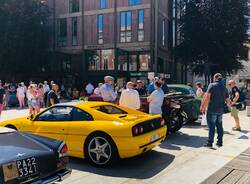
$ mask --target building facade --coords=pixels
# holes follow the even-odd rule
[[[62,78],[64,83],[91,81],[95,83],[103,80],[104,75],[113,75],[121,83],[127,80],[147,79],[149,74],[153,72],[157,75],[171,79],[173,75],[173,65],[171,53],[172,44],[170,44],[172,39],[171,26],[170,0],[49,0],[49,5],[52,11],[51,23],[52,31],[51,47],[53,51],[54,55],[53,59],[55,74],[58,78]]]

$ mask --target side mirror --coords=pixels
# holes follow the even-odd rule
[[[29,116],[28,117],[27,119],[32,121],[36,118],[35,117],[33,114]]]

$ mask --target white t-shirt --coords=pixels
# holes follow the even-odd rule
[[[135,90],[131,89],[127,89],[122,91],[121,96],[119,101],[119,105],[133,109],[140,109],[140,100],[139,93]]]
[[[95,87],[94,94],[99,95],[101,95],[99,87],[97,87],[96,89]]]
[[[86,86],[85,90],[87,91],[87,94],[92,94],[94,90],[94,86],[90,83]]]
[[[200,88],[198,88],[196,92],[196,94],[198,97],[202,97],[203,95],[203,90]]]
[[[150,96],[151,100],[152,100],[149,104],[149,113],[152,114],[162,114],[162,107],[164,99],[164,93],[162,89],[160,88],[158,89],[153,91],[151,95]]]
[[[17,90],[17,96],[21,96],[24,97],[25,95],[25,91],[24,87],[18,87]]]
[[[48,84],[44,84],[43,87],[44,94],[45,93],[50,91],[50,88]]]

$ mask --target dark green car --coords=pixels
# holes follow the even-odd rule
[[[202,98],[201,97],[197,97],[193,88],[187,85],[177,84],[170,84],[172,85],[168,85],[169,89],[169,92],[172,93],[177,92],[181,92],[182,94],[194,96],[194,98],[193,100],[189,102],[184,105],[184,111],[187,113],[188,117],[188,122],[192,122],[197,121],[200,115],[200,107]]]

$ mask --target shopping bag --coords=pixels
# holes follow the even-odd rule
[[[207,126],[207,122],[206,115],[204,112],[202,115],[201,125],[203,126]]]

